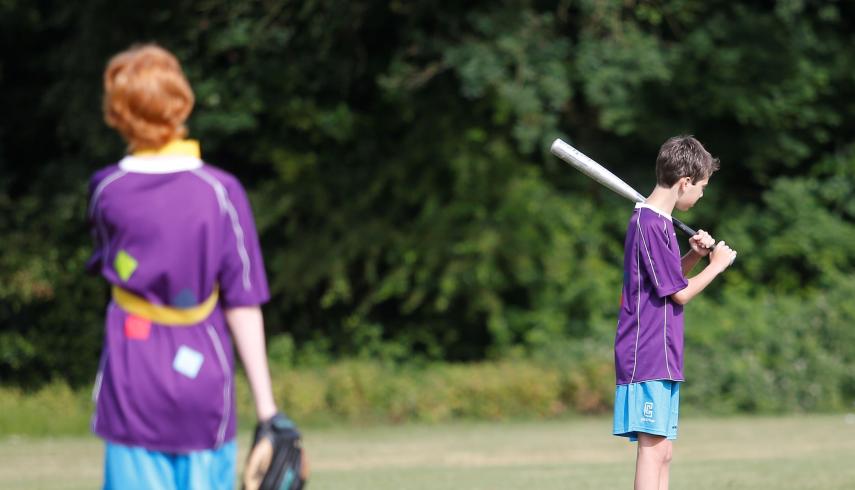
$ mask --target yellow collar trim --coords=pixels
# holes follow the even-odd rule
[[[118,286],[113,285],[112,290],[113,300],[126,312],[148,319],[155,323],[166,326],[188,326],[197,324],[208,318],[218,304],[218,287],[215,287],[210,296],[200,304],[189,308],[178,308],[150,303],[143,298],[132,293]]]
[[[147,149],[135,151],[132,156],[136,157],[172,156],[185,156],[201,158],[200,146],[197,140],[186,139],[188,140],[174,140],[157,149]]]

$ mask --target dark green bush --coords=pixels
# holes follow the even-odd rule
[[[277,393],[293,410],[353,419],[438,420],[457,416],[504,417],[520,413],[601,412],[610,405],[610,352],[620,289],[623,234],[631,206],[547,154],[548,142],[561,135],[645,193],[653,186],[653,161],[660,143],[676,133],[695,133],[722,162],[698,207],[681,218],[727,240],[741,253],[735,266],[688,308],[685,396],[690,405],[720,411],[831,410],[855,400],[852,281],[855,259],[855,168],[851,35],[855,11],[842,3],[669,0],[661,1],[457,2],[436,10],[434,1],[389,2],[337,0],[128,4],[10,1],[0,3],[0,37],[13,48],[0,60],[0,106],[13,109],[0,123],[0,383],[32,389],[63,380],[78,388],[90,384],[97,364],[107,288],[81,272],[90,248],[85,221],[87,175],[122,156],[123,142],[100,121],[100,78],[108,57],[135,42],[154,40],[177,52],[196,91],[196,107],[189,124],[191,135],[202,140],[204,157],[241,177],[252,196],[273,297],[265,309],[272,359],[294,371]],[[428,368],[437,364],[482,362],[467,386],[456,367]],[[518,371],[504,366],[528,360],[534,364]],[[542,384],[527,385],[546,365]],[[517,389],[490,380],[502,375]]]

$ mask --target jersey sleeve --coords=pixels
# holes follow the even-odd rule
[[[218,275],[222,303],[224,307],[253,306],[265,303],[269,298],[269,294],[260,245],[250,204],[245,191],[237,181],[226,187],[227,193],[224,216],[225,238],[223,242],[221,266]]]
[[[92,253],[85,264],[85,271],[90,274],[97,274],[100,270],[104,261],[101,224],[99,220],[99,204],[97,201],[103,180],[103,172],[97,172],[90,177],[88,188],[88,202],[86,219],[87,223],[93,243]]]
[[[640,221],[639,226],[641,255],[640,260],[642,269],[646,272],[651,281],[657,295],[664,298],[677,292],[688,286],[688,282],[682,271],[681,259],[676,243],[672,244],[676,239],[672,228],[669,223],[658,220]]]

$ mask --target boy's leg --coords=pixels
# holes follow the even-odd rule
[[[668,484],[668,467],[672,452],[672,443],[664,437],[639,432],[635,483],[634,490],[667,490]]]
[[[673,449],[673,445],[672,441],[666,439],[664,443],[666,447],[666,452],[662,468],[660,472],[659,485],[659,490],[668,490],[669,485],[670,467],[670,463],[672,459]]]

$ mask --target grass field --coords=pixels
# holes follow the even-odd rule
[[[581,418],[561,421],[494,423],[465,423],[425,426],[309,429],[306,440],[314,471],[310,490],[411,490],[445,488],[472,490],[534,489],[631,489],[635,451],[634,445],[609,435],[610,418]],[[780,417],[682,418],[672,469],[671,488],[696,490],[717,489],[835,490],[855,489],[855,416],[834,415]],[[100,484],[101,442],[90,436],[58,438],[30,438],[6,437],[0,440],[0,488],[29,489],[94,489]],[[240,437],[242,462],[248,433]]]

